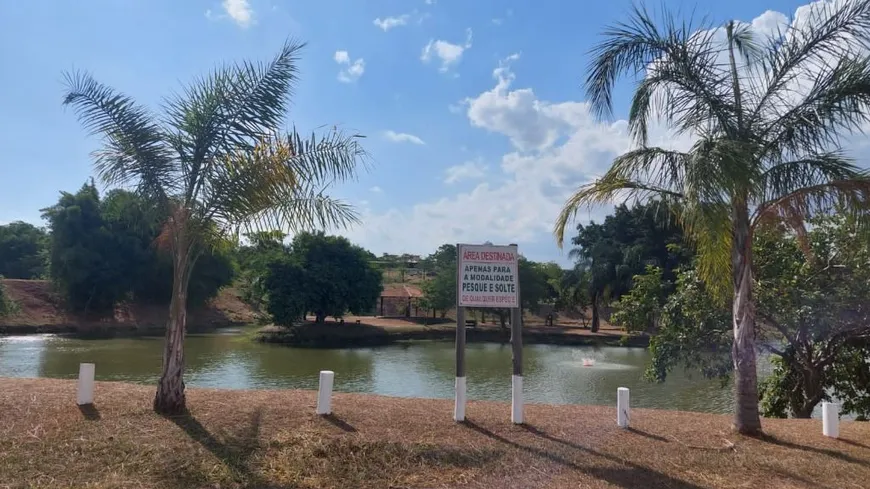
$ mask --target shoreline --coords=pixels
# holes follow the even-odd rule
[[[406,341],[430,340],[435,341],[455,341],[456,331],[454,325],[444,326],[391,328],[349,323],[341,325],[328,323],[322,324],[307,323],[293,328],[269,326],[258,329],[253,335],[255,341],[304,348],[342,348],[383,346]],[[544,344],[570,346],[602,346],[647,348],[649,344],[649,337],[645,335],[585,334],[572,333],[560,328],[551,328],[545,329],[530,327],[523,329],[522,339],[524,344]],[[466,343],[494,343],[505,344],[510,342],[510,331],[497,328],[480,326],[476,328],[466,328]]]
[[[482,488],[530,488],[625,487],[700,489],[747,487],[861,487],[870,475],[870,423],[842,422],[840,440],[822,437],[820,420],[764,420],[765,437],[749,438],[730,433],[730,416],[647,409],[632,409],[631,430],[617,428],[614,406],[526,405],[525,425],[510,424],[508,403],[470,401],[465,424],[452,422],[452,401],[338,393],[333,395],[333,415],[315,416],[315,391],[187,389],[188,413],[166,418],[150,411],[155,386],[97,381],[94,405],[75,406],[76,380],[0,378],[0,410],[15,423],[0,424],[0,437],[10,449],[0,448],[0,472],[11,487],[128,487],[173,488],[352,487],[364,489],[457,487]]]

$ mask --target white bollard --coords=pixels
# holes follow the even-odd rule
[[[326,415],[331,414],[331,396],[333,388],[334,378],[334,371],[320,371],[319,384],[318,398],[317,402],[316,413],[320,415]]]
[[[839,405],[835,403],[823,402],[822,408],[823,428],[823,435],[834,438],[839,438]]]
[[[86,405],[94,403],[94,390],[95,364],[91,363],[81,363],[80,366],[77,387],[77,405]]]
[[[466,377],[455,377],[455,398],[454,421],[458,422],[462,422],[465,420],[466,396]]]
[[[617,391],[617,423],[620,428],[628,428],[630,419],[630,395],[628,388],[620,387]]]
[[[518,375],[512,375],[512,393],[511,416],[512,423],[517,424],[523,424],[523,413],[524,409],[523,394],[523,377]]]

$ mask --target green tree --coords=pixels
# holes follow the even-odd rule
[[[633,286],[629,293],[622,296],[613,306],[610,322],[625,329],[630,332],[646,332],[655,333],[659,327],[661,310],[667,298],[667,288],[661,268],[648,265],[645,274],[635,275],[633,279]]]
[[[645,205],[638,204],[631,207],[624,205],[617,206],[614,213],[606,217],[602,224],[593,223],[577,226],[578,233],[571,241],[574,246],[569,255],[580,267],[585,275],[582,281],[586,288],[587,297],[584,302],[592,307],[592,331],[598,331],[600,322],[600,310],[603,305],[620,297],[631,288],[632,277],[643,272],[647,265],[662,267],[668,279],[673,279],[672,270],[689,261],[689,257],[684,246],[682,232],[673,220],[666,202],[655,201]]]
[[[93,183],[87,183],[75,194],[63,192],[57,204],[42,211],[51,231],[50,258],[50,277],[72,311],[102,314],[113,312],[115,304],[128,295],[136,276],[135,271],[128,268],[127,250],[121,245],[124,238],[118,239],[106,225],[103,219],[98,191]]]
[[[9,296],[4,283],[3,284],[4,277],[0,274],[0,318],[11,316],[18,311],[18,305]]]
[[[717,29],[709,25],[696,26],[667,17],[659,23],[644,9],[635,9],[630,19],[605,31],[606,39],[594,49],[587,85],[592,110],[603,116],[612,114],[613,89],[620,76],[642,74],[632,99],[628,126],[639,147],[617,158],[610,169],[597,181],[581,187],[566,203],[555,225],[555,234],[560,244],[566,227],[579,208],[624,198],[642,200],[654,196],[675,202],[672,208],[699,252],[698,271],[718,297],[732,297],[735,381],[735,429],[746,434],[760,433],[755,342],[755,301],[752,294],[752,240],[755,230],[764,223],[781,219],[797,228],[807,218],[841,203],[849,211],[866,207],[870,194],[870,180],[838,149],[839,133],[858,129],[870,120],[870,60],[864,48],[870,41],[870,0],[828,2],[811,12],[802,27],[791,26],[766,37],[754,34],[751,26],[732,21]],[[687,152],[646,146],[649,123],[661,116],[675,133],[689,135],[696,141]]]
[[[276,324],[289,326],[309,311],[314,313],[316,323],[322,323],[327,316],[340,317],[346,313],[361,314],[373,308],[382,290],[382,274],[371,262],[376,257],[363,248],[351,244],[346,238],[306,232],[296,235],[286,256],[270,264],[265,283],[269,299],[268,310]]]
[[[241,290],[242,299],[258,311],[267,303],[267,295],[264,280],[268,271],[268,265],[277,260],[289,252],[289,247],[284,244],[286,234],[280,231],[261,231],[263,232],[247,233],[246,238],[250,244],[240,248],[238,252],[240,275],[239,285]]]
[[[445,317],[448,310],[456,306],[457,286],[456,267],[454,266],[438,270],[435,276],[422,284],[423,297],[421,303],[423,307],[436,311],[440,311],[441,318]]]
[[[35,279],[43,277],[46,271],[47,247],[48,238],[45,230],[21,221],[17,221],[0,226],[0,275],[14,279]]]
[[[108,184],[133,188],[169,217],[162,223],[158,243],[170,252],[172,264],[172,289],[162,371],[153,407],[160,413],[177,413],[185,411],[183,345],[191,271],[210,241],[235,232],[240,228],[298,229],[349,224],[357,219],[349,205],[328,197],[323,190],[332,183],[352,177],[363,154],[356,135],[349,136],[334,130],[321,137],[303,138],[294,131],[284,135],[283,126],[298,73],[297,64],[302,45],[287,42],[273,61],[263,63],[246,62],[220,67],[164,101],[165,113],[159,119],[131,98],[95,81],[88,73],[68,73],[64,104],[74,108],[86,130],[103,137],[103,146],[95,153],[97,174]]]
[[[773,372],[761,385],[761,406],[765,416],[808,418],[821,400],[840,399],[844,410],[865,418],[870,414],[870,365],[865,361],[870,350],[870,305],[865,286],[870,282],[870,246],[866,240],[856,238],[858,227],[856,221],[840,217],[825,217],[812,220],[813,226],[805,235],[796,235],[783,229],[766,230],[755,234],[756,279],[755,289],[758,311],[757,338],[772,355]],[[652,358],[648,376],[661,382],[676,365],[699,369],[708,377],[725,377],[733,372],[730,313],[726,305],[716,300],[694,270],[685,270],[678,275],[676,290],[661,308],[660,327],[649,345]],[[642,303],[657,303],[660,288],[643,285],[661,278],[658,270],[652,269],[644,277],[637,277],[636,286],[620,303],[629,299]],[[647,323],[643,314],[627,314],[626,321],[639,327]],[[809,260],[802,248],[809,247]],[[646,311],[640,306],[633,312]]]

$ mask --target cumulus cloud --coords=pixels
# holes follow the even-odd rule
[[[444,183],[451,184],[464,180],[478,179],[483,178],[488,167],[479,160],[472,160],[459,165],[455,165],[447,168]]]
[[[384,137],[391,142],[402,143],[406,142],[415,144],[420,145],[424,145],[425,143],[422,139],[415,135],[406,133],[401,133],[390,130],[384,131]]]
[[[254,22],[253,11],[248,0],[223,0],[222,6],[227,15],[239,26],[243,28],[249,27]]]
[[[440,62],[439,72],[446,72],[459,63],[464,52],[472,46],[472,31],[469,27],[466,31],[466,39],[464,44],[455,44],[442,40],[431,39],[427,45],[423,48],[420,59],[425,63],[429,62],[434,58],[438,58]]]
[[[348,232],[348,237],[377,252],[429,253],[442,243],[469,242],[519,243],[522,249],[544,248],[543,256],[553,257],[556,253],[551,234],[553,223],[566,199],[578,186],[594,180],[609,168],[614,157],[632,148],[633,144],[625,120],[608,123],[596,120],[583,100],[542,100],[531,87],[521,85],[512,65],[520,56],[514,55],[500,62],[493,72],[493,85],[474,96],[465,98],[459,105],[471,126],[505,137],[514,148],[486,168],[480,160],[468,162],[448,168],[443,175],[444,182],[449,183],[478,179],[477,184],[467,191],[454,191],[440,197],[411,204],[402,203],[384,211],[363,210],[362,217],[364,224]],[[649,145],[686,150],[693,143],[688,135],[676,137],[661,124],[653,124],[649,129]],[[788,21],[786,15],[768,10],[750,22],[759,31],[773,34]],[[578,214],[578,221],[600,220],[613,209],[604,207]],[[815,4],[798,9],[793,22],[799,23],[809,15],[807,9],[819,7]],[[850,148],[863,154],[870,152],[870,142],[860,146],[850,141]]]
[[[373,22],[374,25],[386,32],[387,31],[393,28],[406,25],[410,17],[408,14],[402,14],[404,15],[385,17],[384,19],[376,18]]]
[[[337,79],[344,83],[352,83],[358,80],[363,74],[365,70],[365,63],[363,58],[359,58],[353,61],[352,62],[348,52],[344,50],[339,50],[334,53],[334,61],[342,67],[339,72]]]

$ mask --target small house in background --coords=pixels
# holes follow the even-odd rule
[[[421,290],[417,287],[412,285],[396,285],[392,286],[387,286],[380,295],[378,310],[378,315],[382,317],[419,317],[421,311],[425,314],[425,310],[419,307],[419,302],[423,295]]]

